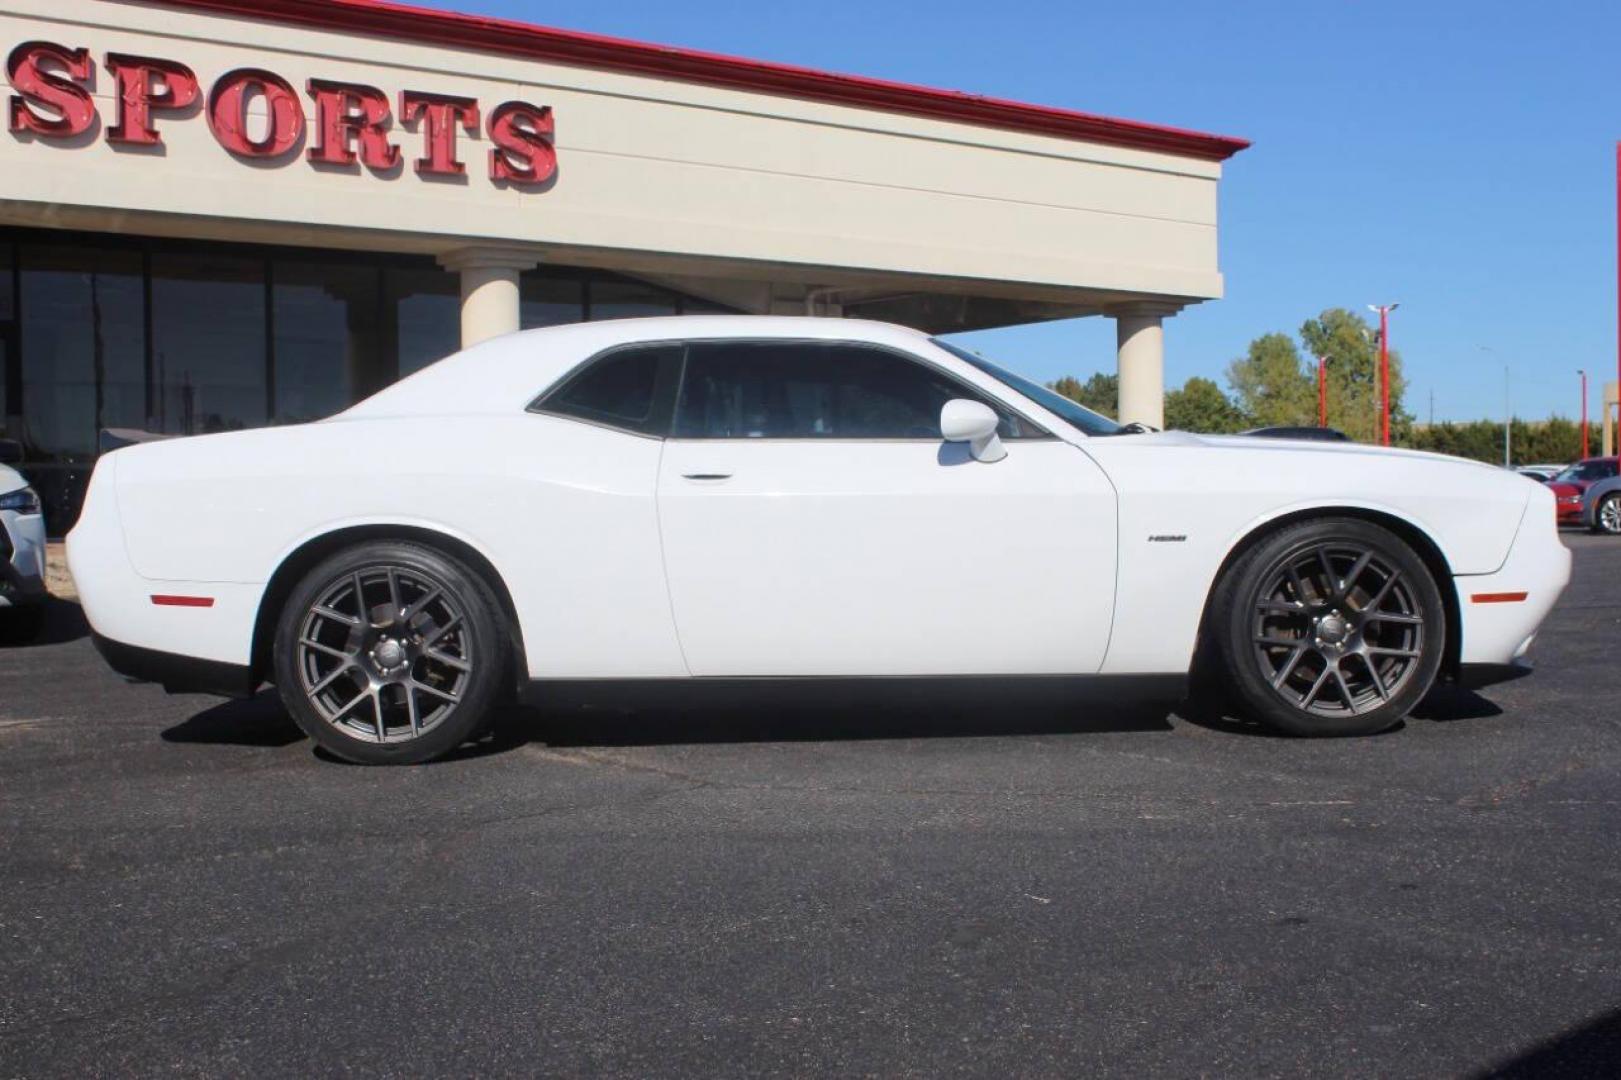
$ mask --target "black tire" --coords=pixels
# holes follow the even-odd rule
[[[1601,497],[1593,509],[1593,520],[1589,527],[1592,532],[1604,535],[1621,535],[1621,491],[1609,493]]]
[[[44,603],[29,603],[13,607],[0,608],[0,645],[26,645],[38,640],[43,634],[47,621],[47,611]]]
[[[279,616],[274,643],[273,670],[278,691],[290,715],[315,742],[338,757],[360,764],[417,764],[440,757],[481,733],[507,684],[511,652],[501,608],[483,579],[458,561],[435,549],[407,542],[376,541],[345,549],[312,568],[293,590]]]
[[[1221,666],[1241,713],[1282,733],[1308,737],[1371,735],[1395,726],[1429,692],[1446,650],[1446,617],[1442,595],[1427,565],[1402,539],[1378,525],[1355,518],[1326,518],[1289,526],[1259,540],[1226,571],[1213,594],[1211,622]]]

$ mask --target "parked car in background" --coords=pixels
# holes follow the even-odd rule
[[[46,591],[45,580],[45,529],[39,497],[22,476],[8,465],[21,460],[21,447],[12,440],[0,439],[0,641],[11,642],[32,639],[44,624]]]
[[[1328,427],[1306,426],[1275,426],[1252,429],[1242,433],[1247,436],[1318,441],[1349,442],[1349,437],[1342,432]]]
[[[1557,464],[1526,464],[1515,468],[1519,474],[1544,483],[1549,482],[1567,466]]]
[[[1582,494],[1579,521],[1591,531],[1613,536],[1621,534],[1621,475],[1591,483]],[[1613,467],[1616,461],[1608,458]]]
[[[1616,457],[1586,458],[1567,467],[1555,476],[1548,486],[1555,496],[1557,521],[1562,524],[1584,524],[1583,496],[1589,487],[1598,482],[1618,477]]]
[[[424,762],[476,735],[500,701],[517,694],[542,702],[625,686],[663,701],[697,687],[826,686],[836,678],[853,701],[881,679],[1082,679],[1106,700],[1178,700],[1193,669],[1234,696],[1240,713],[1292,735],[1365,735],[1396,725],[1441,676],[1482,683],[1520,674],[1536,631],[1568,581],[1571,553],[1559,542],[1546,489],[1472,461],[1377,447],[1151,431],[1111,421],[948,342],[905,328],[847,319],[690,316],[582,323],[505,335],[431,365],[328,421],[132,445],[102,456],[68,547],[69,564],[98,646],[115,670],[177,689],[247,693],[272,680],[294,719],[330,753],[367,763]]]

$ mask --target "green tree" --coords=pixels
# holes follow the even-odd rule
[[[1118,402],[1118,375],[1112,374],[1094,373],[1084,384],[1072,376],[1065,376],[1048,384],[1048,388],[1094,411],[1111,418],[1117,416]]]
[[[1482,419],[1468,422],[1449,422],[1413,427],[1401,443],[1412,448],[1432,451],[1500,465],[1504,458],[1503,427],[1501,420]],[[1565,417],[1555,416],[1542,421],[1528,421],[1516,418],[1511,422],[1512,460],[1514,464],[1541,463],[1561,463],[1574,461],[1580,452],[1580,426]]]
[[[1206,433],[1229,433],[1241,430],[1247,426],[1246,419],[1238,408],[1213,380],[1200,377],[1190,377],[1181,388],[1167,393],[1165,400],[1165,424],[1167,429]]]
[[[1227,376],[1240,412],[1255,426],[1303,425],[1316,423],[1316,404],[1313,383],[1302,367],[1300,354],[1293,340],[1283,333],[1270,333],[1251,341],[1245,357],[1235,360],[1229,365]]]
[[[1315,358],[1327,357],[1328,424],[1359,441],[1378,442],[1380,409],[1377,331],[1367,320],[1344,308],[1330,308],[1305,323],[1299,333],[1311,358],[1312,380],[1315,386]],[[1391,431],[1393,443],[1401,441],[1411,429],[1413,417],[1402,408],[1406,385],[1399,352],[1392,350],[1389,355],[1391,378]],[[1312,419],[1315,424],[1315,400]]]

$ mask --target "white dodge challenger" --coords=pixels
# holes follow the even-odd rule
[[[1398,722],[1440,677],[1482,682],[1515,674],[1570,573],[1548,491],[1518,475],[1453,458],[1343,444],[1154,432],[1116,424],[953,345],[904,328],[848,320],[723,316],[621,320],[522,332],[465,349],[323,422],[141,444],[102,457],[68,546],[69,562],[100,650],[117,671],[176,690],[247,694],[269,680],[308,735],[342,758],[371,763],[427,761],[476,735],[498,702],[517,696],[755,684],[874,686],[863,678],[1062,677],[1107,695],[1179,694],[1191,672],[1208,670],[1240,713],[1294,735],[1375,733]]]

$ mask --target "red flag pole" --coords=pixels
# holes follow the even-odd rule
[[[1327,356],[1319,356],[1318,361],[1318,411],[1319,427],[1327,428],[1326,366]]]
[[[1381,444],[1387,446],[1390,442],[1390,375],[1388,357],[1388,315],[1389,307],[1381,305],[1380,310],[1380,347],[1379,362],[1381,389]],[[1621,162],[1621,146],[1618,146],[1618,162]]]

